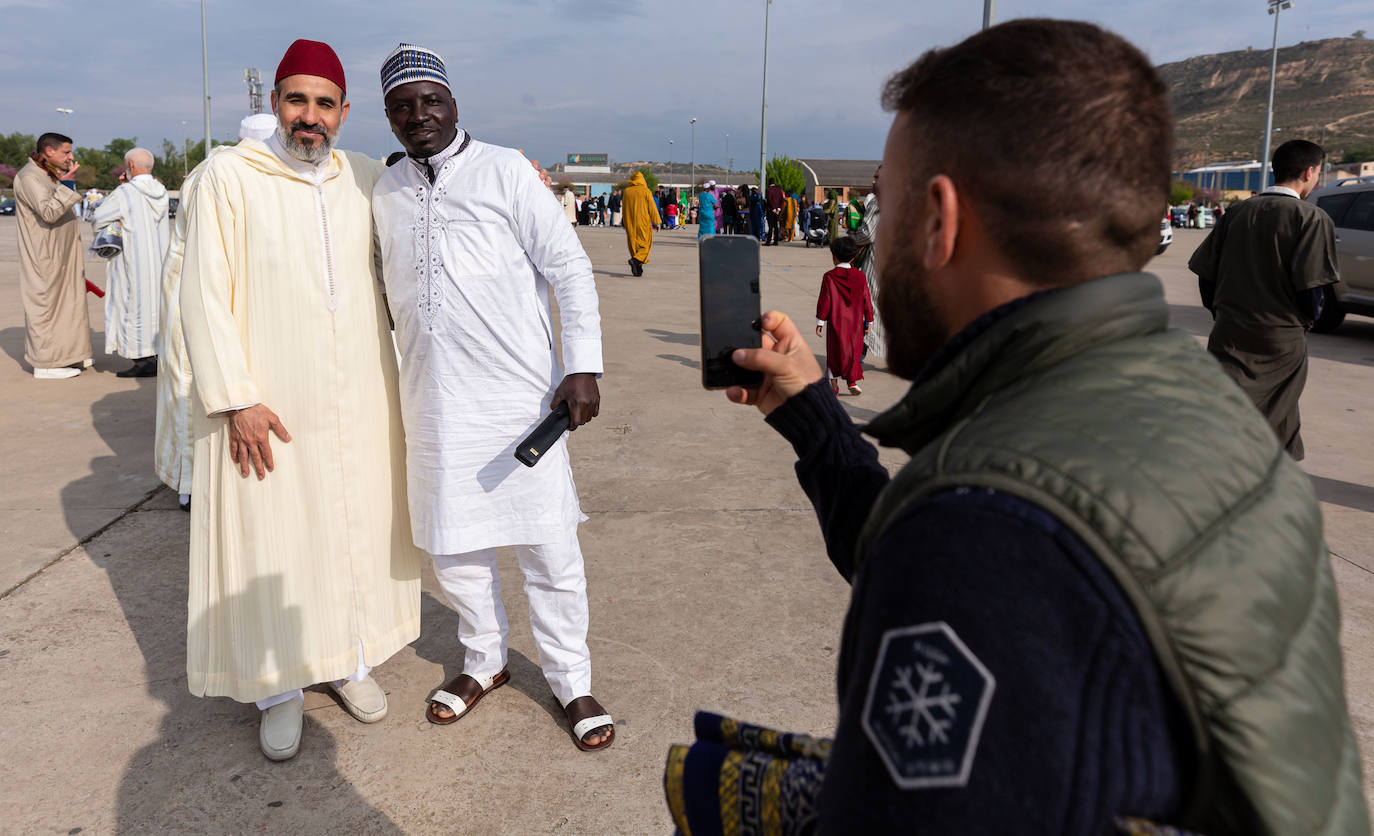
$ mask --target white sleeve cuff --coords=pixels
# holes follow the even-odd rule
[[[258,404],[245,404],[241,405],[231,406],[209,412],[208,417],[215,417],[229,413],[238,411],[249,408]]]
[[[817,319],[817,327],[823,327],[827,324],[825,320]]]

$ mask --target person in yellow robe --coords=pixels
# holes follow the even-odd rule
[[[633,276],[643,276],[643,267],[649,260],[653,237],[653,229],[662,222],[654,197],[649,190],[643,172],[635,171],[631,176],[622,199],[623,222],[630,254],[629,263]]]
[[[181,290],[182,325],[192,366],[194,458],[191,518],[187,672],[192,693],[256,703],[262,711],[258,743],[274,761],[293,757],[301,742],[302,687],[329,682],[352,716],[371,723],[386,716],[386,696],[368,672],[419,635],[421,553],[413,545],[408,510],[397,365],[374,257],[370,195],[385,166],[364,156],[332,149],[348,109],[342,65],[327,44],[301,40],[291,45],[278,68],[271,100],[280,125],[266,143],[248,139],[209,158],[190,201]]]
[[[789,242],[793,241],[796,224],[798,205],[796,198],[788,194],[784,204],[783,219],[783,226],[781,233],[783,240]]]

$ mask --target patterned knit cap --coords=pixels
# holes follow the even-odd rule
[[[451,91],[443,60],[437,53],[424,47],[410,44],[401,43],[384,61],[380,72],[384,98],[394,88],[404,84],[421,81],[431,81],[442,85]]]

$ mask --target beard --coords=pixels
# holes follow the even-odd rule
[[[907,247],[900,245],[879,249],[879,289],[877,305],[885,333],[888,366],[893,373],[906,380],[914,380],[938,350],[948,341],[949,337],[941,323],[927,284],[927,273],[919,257]]]
[[[317,164],[328,158],[337,139],[337,131],[330,133],[323,124],[312,124],[297,120],[288,127],[279,124],[276,135],[288,152],[297,159],[310,164]],[[294,138],[293,133],[301,129],[316,131],[324,138],[318,145],[312,146],[305,145]]]

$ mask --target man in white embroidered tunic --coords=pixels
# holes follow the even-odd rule
[[[152,176],[154,160],[150,151],[134,147],[124,157],[127,180],[101,202],[92,215],[92,223],[96,230],[117,222],[121,227],[123,244],[121,252],[109,260],[105,311],[106,353],[114,353],[134,361],[134,366],[118,373],[118,377],[147,377],[156,375],[160,303],[159,283],[170,237],[168,214],[169,198],[167,189]]]
[[[387,116],[408,157],[389,168],[372,195],[383,260],[383,273],[400,346],[412,525],[417,544],[431,554],[439,583],[460,617],[459,638],[465,649],[464,672],[433,695],[426,714],[436,724],[453,723],[493,689],[507,682],[507,621],[500,594],[495,548],[515,545],[529,600],[531,622],[545,678],[565,711],[577,747],[587,750],[604,748],[614,740],[613,721],[591,694],[588,613],[583,562],[576,531],[582,517],[563,439],[528,470],[513,457],[515,444],[555,406],[567,402],[573,429],[597,416],[602,365],[598,303],[591,265],[558,202],[518,151],[477,142],[457,126],[457,110],[440,57],[425,48],[402,45],[383,63],[382,80]],[[552,343],[549,288],[557,297],[561,318],[562,369]]]
[[[266,143],[248,139],[209,158],[191,200],[181,292],[183,326],[193,374],[195,456],[191,537],[187,672],[192,693],[255,702],[262,711],[259,745],[271,760],[291,758],[300,746],[303,686],[328,681],[354,718],[373,723],[386,715],[386,695],[367,673],[419,635],[420,557],[410,535],[396,361],[375,263],[369,195],[384,166],[361,155],[332,150],[348,108],[343,70],[333,50],[323,43],[297,40],[280,62],[271,99],[280,126]]]

